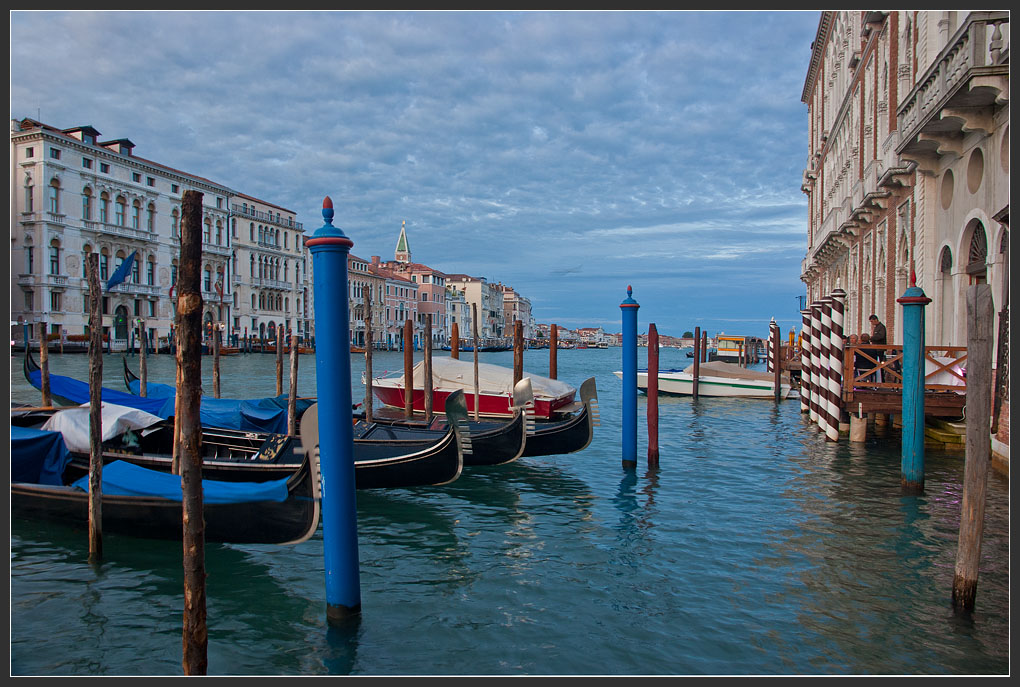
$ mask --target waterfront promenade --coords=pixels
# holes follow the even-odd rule
[[[900,487],[899,438],[894,426],[860,444],[829,442],[804,418],[796,401],[660,398],[660,469],[645,467],[644,396],[639,397],[638,468],[628,472],[620,468],[620,348],[559,351],[559,378],[574,384],[595,375],[602,420],[591,446],[577,454],[522,459],[508,465],[466,471],[450,486],[357,493],[363,613],[359,624],[347,633],[324,627],[322,533],[295,547],[209,545],[206,552],[209,608],[209,674],[502,675],[1006,675],[1009,669],[1009,498],[1007,477],[990,472],[977,608],[971,617],[954,616],[950,603],[963,475],[962,452],[928,451],[924,494],[905,496]],[[181,673],[181,557],[179,545],[107,536],[102,565],[88,566],[86,532],[16,519],[12,524],[11,593],[12,675],[156,675]],[[223,397],[257,397],[275,393],[275,358],[269,354],[223,358]],[[36,403],[39,395],[22,378],[19,358],[12,358],[12,400]],[[51,371],[84,379],[86,357],[51,355]],[[149,357],[150,380],[172,381],[172,357]],[[313,357],[300,357],[299,394],[315,390]],[[402,369],[402,355],[395,352],[374,355],[375,373]],[[119,355],[104,360],[105,385],[122,390]],[[525,371],[545,375],[548,351],[526,351]],[[361,400],[363,356],[352,355],[352,394]],[[660,366],[685,367],[684,352],[665,348]],[[481,354],[480,361],[511,365],[512,352]],[[203,358],[206,388],[211,390],[211,359]]]

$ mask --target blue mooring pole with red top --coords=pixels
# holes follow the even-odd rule
[[[622,464],[624,469],[636,469],[637,461],[637,320],[639,305],[632,297],[632,286],[627,286],[627,297],[620,305],[622,314]]]
[[[925,359],[924,333],[925,327],[924,309],[931,301],[916,284],[916,275],[911,268],[910,285],[897,302],[902,305],[903,346],[902,361],[903,388],[902,393],[901,486],[906,492],[923,492],[925,477],[924,457]]]
[[[323,202],[324,225],[315,231],[306,243],[312,255],[314,275],[315,329],[323,345],[315,349],[318,408],[319,449],[324,558],[326,581],[327,623],[337,625],[361,613],[353,437],[350,350],[349,346],[348,257],[354,243],[332,224],[334,213],[332,200],[327,196]]]

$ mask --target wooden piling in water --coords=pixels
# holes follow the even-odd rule
[[[658,382],[659,360],[659,338],[655,324],[650,322],[648,335],[647,392],[647,409],[646,414],[648,434],[648,454],[647,459],[649,468],[657,468],[659,464],[658,423]]]
[[[549,366],[549,376],[552,380],[557,378],[557,359],[558,337],[557,325],[553,323],[550,328],[550,343]]]
[[[292,437],[297,436],[297,411],[296,406],[298,379],[298,338],[296,334],[292,334],[290,341],[290,372],[288,396],[288,435]]]
[[[369,284],[366,288],[367,294],[365,317],[365,366],[366,390],[363,405],[364,405],[365,419],[367,423],[373,422],[373,373],[372,366],[373,344],[372,317],[372,288]]]
[[[213,350],[213,390],[215,398],[220,398],[220,355],[219,332],[215,322],[213,326],[212,338],[210,343]]]
[[[975,409],[967,416],[965,469],[958,546],[952,591],[952,602],[955,609],[973,611],[975,604],[983,530],[988,470],[991,456],[990,427],[991,417],[982,410],[992,408],[992,334],[994,318],[991,289],[987,283],[969,287],[966,295],[967,317],[967,408]]]
[[[523,326],[521,320],[514,320],[514,327],[513,352],[513,382],[514,388],[523,377],[523,362],[524,354],[523,331]]]
[[[278,325],[276,329],[276,395],[279,396],[283,394],[283,330],[282,325]]]
[[[450,357],[454,359],[459,359],[459,350],[460,344],[459,327],[457,322],[453,322],[452,325],[451,348],[451,353]]]
[[[704,363],[708,361],[708,344],[707,329],[702,333],[701,346],[701,358],[700,362]]]
[[[89,519],[89,562],[98,562],[102,557],[102,471],[103,463],[101,443],[102,439],[101,397],[103,360],[102,325],[102,299],[98,265],[98,254],[93,252],[86,256],[85,266],[89,292],[89,403],[90,407],[89,422],[90,426],[89,499],[88,511]]]
[[[48,335],[46,331],[46,322],[40,324],[41,329],[39,347],[40,359],[41,387],[42,405],[47,406],[51,405],[51,399],[50,382],[48,360]]]
[[[699,392],[699,386],[700,364],[703,360],[705,352],[700,327],[696,327],[695,332],[695,342],[694,361],[692,373],[692,399],[697,399]]]
[[[777,403],[782,400],[782,391],[781,387],[782,375],[782,362],[780,354],[781,346],[780,330],[778,324],[772,328],[771,335],[771,339],[772,344],[771,349],[772,357],[771,364],[773,369],[774,381],[774,398]]]
[[[479,369],[478,365],[479,359],[478,313],[476,303],[472,303],[473,349],[474,375],[474,408],[473,417],[475,421],[479,420],[480,391],[479,386]]]
[[[140,353],[139,369],[140,371],[140,386],[139,395],[142,397],[147,397],[147,339],[144,335],[144,324],[140,324],[140,328],[142,332],[142,338],[143,344]]]
[[[183,522],[184,607],[182,635],[183,651],[182,663],[185,675],[205,675],[207,670],[207,616],[206,612],[205,531],[203,508],[200,405],[201,399],[201,343],[203,302],[200,289],[202,192],[188,190],[184,192],[181,231],[181,247],[178,289],[179,342],[177,357],[181,373],[177,396],[180,400],[180,458]]]
[[[405,416],[409,418],[413,416],[413,324],[410,318],[405,320],[403,335],[403,349],[405,393]]]
[[[425,334],[423,339],[424,361],[423,367],[424,377],[424,409],[426,422],[431,422],[433,415],[433,391],[432,368],[432,317],[431,313],[425,313]]]

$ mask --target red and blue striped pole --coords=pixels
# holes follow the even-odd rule
[[[623,332],[622,337],[622,444],[622,464],[624,469],[636,469],[637,461],[637,320],[639,305],[632,297],[632,286],[627,286],[627,297],[621,304]]]
[[[348,274],[348,258],[353,242],[339,229],[332,226],[334,212],[331,198],[324,198],[322,213],[325,222],[306,243],[312,255],[314,275],[315,325],[317,336],[324,345],[315,348],[319,427],[319,442],[324,558],[326,581],[327,621],[331,624],[340,624],[361,612],[353,439],[351,378],[349,337]]]

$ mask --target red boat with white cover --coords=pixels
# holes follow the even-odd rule
[[[432,360],[433,412],[444,413],[446,397],[458,390],[463,391],[469,415],[474,414],[474,363],[447,357],[439,357]],[[513,402],[513,369],[492,364],[478,363],[479,415],[489,417],[512,417],[514,413]],[[531,380],[534,397],[534,413],[537,418],[548,419],[574,402],[576,391],[574,387],[561,381],[526,373],[524,377]],[[372,380],[374,394],[385,405],[401,408],[405,407],[404,372],[395,372]],[[424,361],[420,361],[412,370],[412,406],[415,411],[424,412]]]

